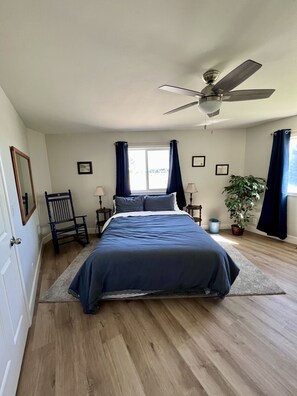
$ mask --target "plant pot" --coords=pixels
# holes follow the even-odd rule
[[[244,228],[240,228],[238,225],[234,224],[231,225],[232,233],[233,235],[238,236],[242,236],[244,231]]]

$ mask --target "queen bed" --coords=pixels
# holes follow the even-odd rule
[[[100,301],[109,298],[138,298],[144,296],[149,297],[188,294],[214,295],[223,298],[229,291],[232,284],[239,273],[239,269],[223,248],[218,244],[200,227],[193,220],[185,211],[177,210],[174,200],[174,195],[170,195],[170,200],[142,196],[125,198],[116,200],[118,213],[112,216],[106,224],[101,239],[78,272],[70,285],[69,292],[80,300],[85,313],[97,313]],[[129,204],[129,198],[134,205]]]

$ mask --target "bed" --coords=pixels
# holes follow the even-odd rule
[[[223,298],[229,291],[232,284],[239,273],[239,269],[223,248],[218,244],[200,227],[195,223],[190,215],[174,207],[162,204],[144,205],[142,201],[137,210],[129,211],[132,207],[124,207],[122,211],[112,216],[106,224],[102,237],[93,251],[83,264],[70,285],[69,292],[80,300],[85,313],[92,314],[97,312],[100,301],[109,298],[138,298],[144,296],[149,297],[188,294],[214,295]]]

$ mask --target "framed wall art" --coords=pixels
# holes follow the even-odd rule
[[[192,156],[192,167],[205,167],[205,156]]]
[[[228,175],[229,173],[229,164],[216,164],[215,175]]]
[[[92,162],[88,161],[84,161],[86,162],[77,162],[78,175],[79,174],[91,174],[93,173],[92,166]]]

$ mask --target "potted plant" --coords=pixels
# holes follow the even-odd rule
[[[225,204],[230,214],[230,218],[236,223],[231,226],[233,235],[242,235],[245,228],[248,224],[251,216],[251,212],[254,207],[256,202],[260,199],[260,195],[265,191],[266,187],[265,179],[259,177],[255,177],[251,175],[247,176],[241,176],[231,175],[229,182],[229,185],[224,187],[223,191],[226,195]]]

